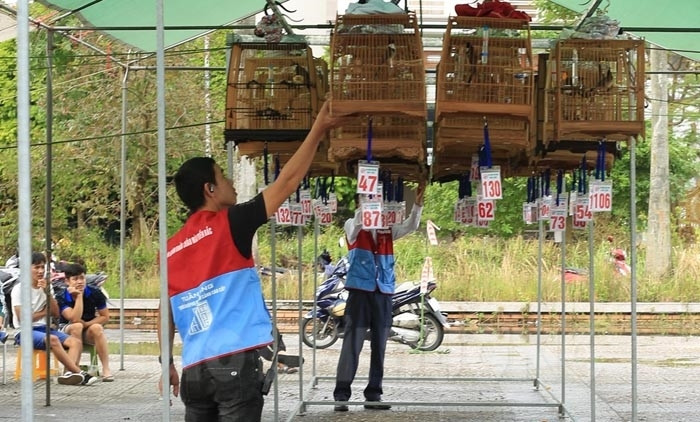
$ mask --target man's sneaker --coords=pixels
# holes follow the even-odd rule
[[[83,377],[83,381],[80,383],[81,385],[90,386],[94,384],[98,381],[98,378],[93,376],[89,374],[85,371],[82,371],[81,374]]]
[[[365,409],[378,410],[387,410],[391,409],[391,405],[387,404],[381,403],[381,401],[366,401],[364,407]]]
[[[82,374],[78,373],[67,372],[60,376],[59,376],[57,380],[58,384],[67,385],[78,385],[84,382],[84,377]]]
[[[340,404],[342,405],[335,405],[334,407],[334,411],[341,412],[345,412],[349,410],[348,406],[344,404]]]
[[[5,331],[0,331],[0,342],[1,344],[5,344],[9,336],[9,334]]]

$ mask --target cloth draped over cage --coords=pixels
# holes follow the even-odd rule
[[[363,15],[406,14],[406,12],[393,2],[381,0],[367,0],[364,2],[350,4],[346,10],[346,15]],[[405,26],[400,24],[375,23],[375,24],[338,25],[336,29],[336,33],[373,34],[398,34],[403,33]]]

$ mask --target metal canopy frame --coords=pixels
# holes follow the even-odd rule
[[[20,253],[25,256],[31,255],[31,212],[30,161],[29,150],[31,146],[29,135],[29,24],[27,0],[19,0],[17,9],[18,31],[18,153],[19,175],[19,201]],[[164,55],[162,5],[163,0],[157,0],[158,21],[156,28],[158,48],[156,53],[157,63],[156,67],[158,98],[158,171],[160,231],[159,241],[161,249],[165,248],[166,241],[165,154],[165,140]],[[636,228],[635,188],[636,176],[635,139],[631,137],[629,144],[631,159],[630,167],[631,189],[630,199],[631,209],[631,243],[632,369],[632,420],[637,421],[636,334]],[[591,341],[591,416],[595,421],[595,349],[592,240],[593,224],[589,229],[591,301],[590,306]],[[562,298],[562,394],[555,404],[494,403],[487,406],[533,406],[558,407],[561,415],[568,414],[565,403],[565,345],[564,295]],[[33,394],[30,375],[27,371],[22,377],[22,420],[32,421]],[[29,300],[29,262],[25,260],[21,263],[22,301]],[[535,379],[498,379],[502,381],[532,381],[536,388],[545,385],[540,381],[539,350],[541,344],[538,324],[537,343],[537,364]],[[303,412],[306,406],[329,404],[336,402],[304,401],[303,370],[300,370],[299,411]],[[433,406],[484,406],[484,403],[386,402],[390,404],[403,404]],[[161,260],[161,303],[167,305],[167,267],[162,255]],[[122,187],[124,184],[124,172],[126,147],[125,118],[122,122]],[[125,69],[123,81],[123,114],[127,110],[126,91],[130,66],[120,63]],[[47,30],[60,32],[69,36],[70,31],[85,28],[53,27],[44,26]],[[22,353],[22,364],[31,367],[31,349],[25,348]],[[169,400],[163,400],[163,420],[169,420]],[[538,277],[538,289],[540,293],[542,253],[540,243]],[[272,260],[273,266],[275,261],[274,233],[275,225],[271,223],[272,239]],[[123,278],[124,266],[123,238],[120,256],[120,270]],[[163,328],[168,328],[167,314],[162,313],[160,323]],[[483,381],[482,377],[481,378],[445,379],[451,381]],[[168,385],[167,368],[163,363],[163,385]],[[123,301],[119,317],[123,343]],[[23,310],[23,319],[32,319],[26,306]],[[541,297],[538,297],[538,323],[541,318]],[[316,255],[317,251],[318,226],[316,226],[314,244]],[[273,270],[273,303],[276,303],[276,291]],[[165,355],[169,353],[167,341],[160,352]],[[322,378],[315,376],[315,348],[312,381]],[[232,151],[229,150],[229,170],[233,166]],[[562,267],[565,262],[565,245],[562,243]],[[278,410],[278,396],[275,392],[275,417]],[[301,229],[299,235],[299,258],[301,263]],[[26,336],[30,335],[27,325],[21,331]],[[697,28],[684,28],[683,32],[699,31]],[[51,132],[47,132],[47,144],[51,143]],[[299,315],[302,311],[300,291],[299,298]],[[299,271],[299,285],[301,290],[301,270]],[[543,237],[540,222],[540,242]],[[122,237],[125,230],[122,224]],[[276,315],[275,306],[272,313]],[[667,32],[674,31],[670,27]],[[300,353],[302,348],[300,339]]]

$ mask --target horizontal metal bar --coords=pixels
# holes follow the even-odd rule
[[[63,31],[83,31],[87,29],[99,31],[151,31],[157,28],[154,26],[102,26],[96,27],[84,26],[80,27],[68,26],[56,26],[52,29]],[[700,27],[620,27],[621,32],[630,32],[693,33],[700,32]],[[219,29],[244,30],[255,29],[256,25],[219,25],[215,26],[205,25],[173,25],[164,27],[164,31],[173,30],[214,30]],[[316,25],[293,25],[292,29],[334,29],[334,24],[318,24]],[[569,27],[559,25],[531,25],[529,30],[562,30]],[[446,24],[424,24],[418,26],[423,29],[430,29],[445,30],[447,26]]]
[[[476,382],[540,382],[535,378],[515,378],[493,377],[421,377],[417,378],[409,377],[386,377],[385,375],[384,380],[401,381],[407,381],[407,380],[420,382],[453,381]],[[335,377],[329,376],[316,376],[315,380],[335,380]],[[369,377],[355,377],[356,380],[367,380]]]
[[[518,402],[481,402],[477,401],[457,402],[435,402],[413,401],[409,402],[397,401],[381,401],[382,404],[394,406],[405,406],[409,407],[418,406],[461,407],[560,407],[561,403]],[[350,406],[356,405],[362,406],[368,403],[365,401],[301,401],[305,406],[328,405],[337,405],[342,404]]]

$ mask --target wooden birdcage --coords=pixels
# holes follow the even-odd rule
[[[545,144],[550,140],[593,140],[598,139],[627,140],[633,136],[645,135],[644,112],[644,43],[640,40],[599,40],[569,39],[557,42],[547,62],[546,91],[543,99],[544,123],[542,134]]]
[[[425,119],[427,115],[425,80],[422,42],[415,13],[402,14],[338,15],[331,37],[330,92],[331,112],[335,115],[360,114],[379,114],[388,113],[411,116]]]
[[[399,115],[385,115],[372,116],[372,131],[371,150],[373,158],[381,161],[398,161],[413,162],[420,167],[424,167],[426,146],[426,130],[425,121]],[[328,160],[335,162],[345,162],[355,160],[365,159],[367,155],[369,124],[369,118],[363,117],[352,118],[350,123],[331,131],[328,153]]]
[[[450,17],[448,24],[437,74],[435,117],[435,154],[438,167],[446,169],[460,167],[450,164],[456,160],[469,159],[484,143],[483,128],[485,118],[488,122],[490,142],[492,146],[492,158],[505,169],[522,160],[529,146],[534,115],[533,98],[533,73],[529,23],[523,20],[463,17]]]
[[[437,72],[436,121],[440,121],[446,115],[452,114],[499,115],[529,121],[532,117],[533,105],[532,58],[529,23],[524,20],[464,17],[449,17],[440,61]]]
[[[253,141],[284,142],[303,140],[310,129],[313,118],[319,110],[318,75],[315,62],[308,44],[300,41],[272,43],[260,42],[241,42],[235,39],[232,44],[228,77],[226,105],[225,138],[237,144]],[[261,154],[263,150],[257,151],[246,148],[251,153]]]
[[[589,169],[595,169],[599,144],[600,141],[592,141],[572,141],[550,142],[545,150],[531,156],[530,163],[531,167],[570,170],[578,168],[581,164],[583,158],[585,157],[587,165]],[[607,171],[611,170],[615,159],[619,155],[618,142],[604,142],[605,156],[605,166]]]
[[[240,142],[236,147],[239,155],[254,158],[263,156],[266,151],[270,160],[275,158],[279,159],[280,165],[284,166],[304,141],[267,142],[259,141]],[[321,143],[311,160],[311,165],[308,172],[311,176],[318,175],[330,175],[333,171],[337,176],[339,173],[339,166],[335,163],[330,163],[327,159],[328,152],[324,143]]]
[[[316,70],[317,76],[317,93],[319,100],[319,105],[324,101],[329,90],[329,71],[327,62],[321,58],[314,58],[314,62]]]

